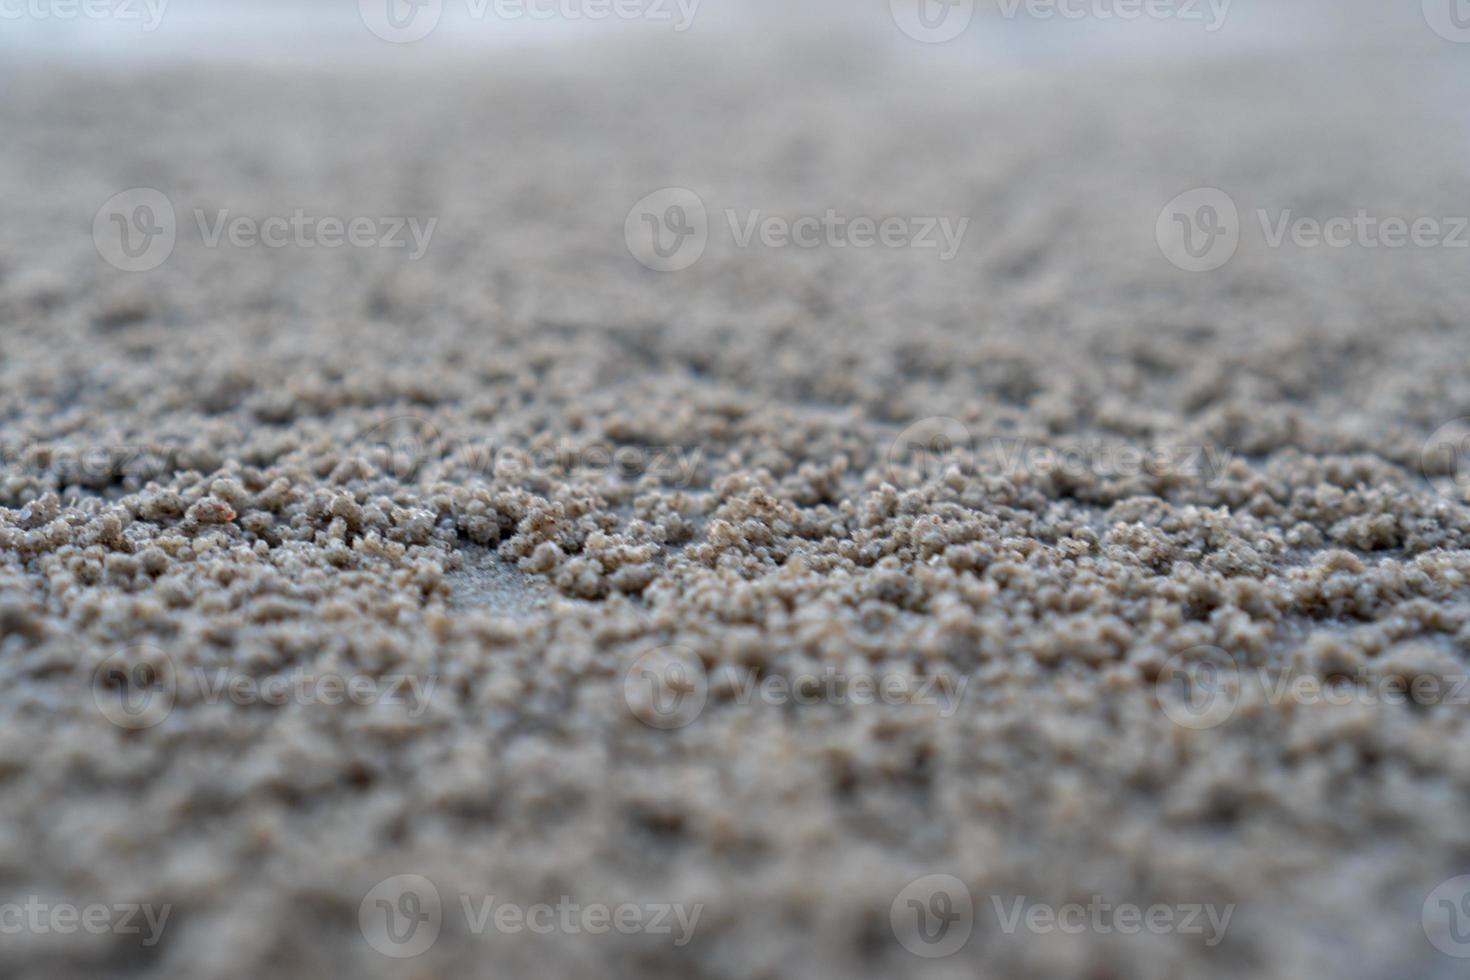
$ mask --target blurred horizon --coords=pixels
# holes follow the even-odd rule
[[[766,0],[636,0],[643,8],[656,3],[663,17],[634,19],[547,16],[554,8],[580,10],[584,0],[416,0],[418,4],[443,5],[433,32],[411,43],[389,43],[368,29],[363,12],[374,4],[410,4],[413,0],[234,0],[7,0],[0,22],[0,52],[12,60],[27,56],[63,61],[349,63],[382,56],[448,58],[514,51],[565,59],[569,47],[611,49],[621,42],[673,43],[694,48],[713,43],[729,54],[755,56],[810,40],[839,38],[894,56],[1004,65],[1081,60],[1118,61],[1229,57],[1259,51],[1422,47],[1428,53],[1454,54],[1456,46],[1433,35],[1418,4],[1384,5],[1362,0],[1173,0],[1191,4],[1199,19],[1031,16],[1027,10],[1107,11],[1128,0],[975,0],[974,18],[960,35],[943,43],[921,43],[898,31],[889,0],[806,0],[793,6]],[[59,17],[49,12],[87,3],[128,15]],[[495,13],[504,4],[529,6],[544,16],[508,19]],[[1221,19],[1212,31],[1206,26],[1213,14]],[[894,0],[914,4],[940,0]]]

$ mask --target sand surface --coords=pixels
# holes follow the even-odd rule
[[[159,936],[27,928],[0,937],[0,971],[28,977],[481,976],[1279,978],[1460,977],[1434,888],[1470,870],[1466,691],[1448,697],[1470,650],[1470,521],[1461,484],[1421,459],[1427,437],[1470,410],[1467,250],[1270,247],[1255,214],[1449,216],[1470,212],[1462,82],[1449,44],[1408,52],[1367,41],[1328,58],[1246,54],[1205,62],[964,70],[818,46],[562,63],[477,58],[444,64],[11,68],[0,110],[0,831],[0,902],[168,906]],[[725,213],[970,219],[953,259],[922,248],[738,247]],[[194,214],[437,218],[425,249],[210,246]],[[1162,255],[1155,226],[1169,199],[1198,186],[1225,189],[1242,214],[1239,251],[1215,272],[1181,272]],[[174,251],[157,269],[128,274],[106,263],[89,233],[103,201],[140,186],[162,192],[178,215]],[[655,273],[635,260],[623,233],[636,201],[667,186],[693,190],[708,211],[708,247],[687,269]],[[1231,911],[1221,932],[1006,929],[1003,908],[1090,902]],[[692,931],[478,928],[470,911],[496,903],[698,908]],[[1251,683],[1252,679],[1442,679],[1444,697],[1280,698]],[[957,882],[973,906],[965,943],[941,959],[902,919]],[[413,958],[372,925],[380,897],[406,915],[426,908],[435,892],[434,939]],[[1224,713],[1170,683],[1205,662],[1239,680]],[[260,697],[262,683],[360,682],[365,703]],[[779,686],[805,677],[821,690],[802,704]],[[900,693],[858,704],[868,680]]]

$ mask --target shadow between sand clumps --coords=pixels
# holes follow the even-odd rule
[[[556,588],[545,577],[518,569],[514,563],[504,560],[492,549],[479,546],[462,547],[463,566],[445,574],[450,586],[449,607],[459,612],[482,612],[510,618],[524,618],[532,616],[542,609],[548,600],[558,594]]]

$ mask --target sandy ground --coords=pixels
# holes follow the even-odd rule
[[[1470,510],[1442,464],[1422,465],[1425,438],[1470,410],[1464,250],[1271,245],[1256,215],[1448,217],[1470,213],[1461,83],[1449,45],[1407,55],[1366,43],[1330,59],[1245,55],[1196,63],[961,70],[948,61],[890,63],[856,45],[560,63],[503,60],[433,66],[12,68],[0,108],[0,449],[0,962],[7,977],[481,976],[1279,978],[1459,977],[1470,841],[1465,662],[1470,643]],[[749,213],[792,218],[969,218],[959,249],[738,246]],[[311,217],[436,220],[423,250],[209,244],[218,212],[259,219]],[[1241,214],[1238,251],[1221,269],[1189,273],[1168,262],[1155,232],[1168,201],[1198,186],[1224,189]],[[97,210],[131,187],[161,191],[176,215],[173,251],[153,270],[120,272]],[[668,186],[694,192],[708,215],[705,251],[679,272],[646,269],[637,201]],[[1260,688],[1259,677],[1355,684],[1345,703]],[[1127,928],[1123,904],[1172,916],[1170,928]],[[666,194],[646,213],[665,231],[689,217]],[[1083,929],[1047,928],[1045,912],[1087,905]],[[98,929],[68,928],[57,907],[98,908]],[[1406,702],[1385,681],[1442,681]]]

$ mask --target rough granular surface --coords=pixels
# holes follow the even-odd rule
[[[778,50],[756,64],[654,60],[563,72],[512,64],[423,69],[13,71],[0,110],[0,444],[0,882],[9,905],[0,952],[8,977],[478,976],[1288,978],[1460,977],[1457,876],[1470,871],[1466,659],[1470,644],[1470,517],[1450,460],[1422,450],[1441,425],[1470,413],[1463,250],[1313,246],[1267,236],[1280,217],[1463,215],[1470,193],[1446,51],[1417,59],[1360,50],[1351,67],[1290,59],[969,75]],[[419,259],[411,247],[274,247],[210,233],[222,221],[294,216],[438,219]],[[831,212],[843,217],[970,220],[960,248],[789,246],[744,226]],[[126,273],[105,262],[88,230],[104,201],[134,187],[161,191],[177,214],[174,251],[157,269]],[[1161,208],[1197,187],[1222,189],[1239,209],[1239,248],[1221,269],[1181,272],[1156,241]],[[692,191],[708,212],[708,246],[687,269],[649,271],[624,241],[634,204],[667,186]],[[105,905],[110,928],[64,930],[48,909]],[[160,929],[120,927],[128,904],[168,914]],[[1122,905],[1172,916],[1169,928],[1129,928]],[[626,930],[566,908],[632,909]]]

